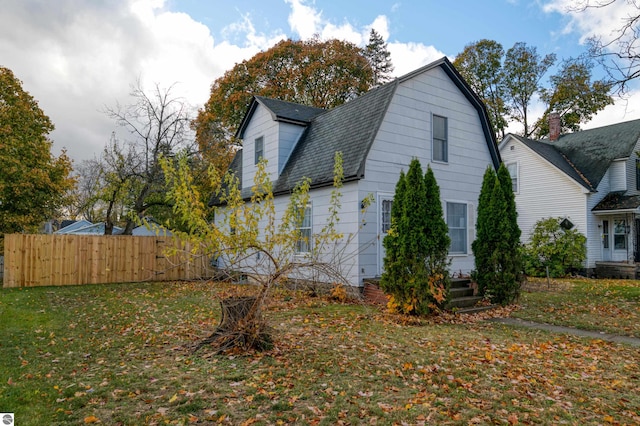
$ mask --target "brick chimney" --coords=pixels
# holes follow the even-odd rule
[[[556,112],[549,113],[549,141],[557,141],[560,136],[561,132],[561,121],[560,114]]]

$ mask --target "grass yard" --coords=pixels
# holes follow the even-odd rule
[[[538,279],[532,278],[527,284],[519,302],[523,308],[517,311],[512,316],[528,320],[566,326],[572,326],[587,330],[595,330],[636,337],[640,338],[640,282],[633,280],[602,280],[584,279],[562,280],[555,279],[547,283],[546,279]]]
[[[204,350],[193,355],[185,348],[212,332],[219,317],[216,295],[233,289],[201,283],[152,283],[138,284],[0,290],[0,412],[15,412],[17,425],[84,424],[127,425],[182,424],[438,424],[640,424],[640,348],[483,322],[481,316],[458,317],[450,315],[431,321],[403,321],[371,306],[341,304],[292,292],[277,291],[266,313],[276,333],[276,349],[266,353],[243,356],[213,356]],[[556,289],[525,293],[514,316],[593,328],[604,327],[638,336],[638,285],[628,282],[573,281]]]

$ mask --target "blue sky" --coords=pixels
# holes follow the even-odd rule
[[[402,75],[445,55],[452,59],[468,44],[484,38],[496,40],[506,49],[521,41],[537,48],[540,54],[556,53],[558,60],[578,55],[584,51],[584,39],[591,35],[609,36],[629,7],[626,0],[617,0],[612,7],[579,13],[569,11],[568,6],[581,0],[458,0],[454,1],[416,0],[383,1],[345,0],[340,1],[318,0],[115,0],[105,1],[83,0],[4,0],[0,18],[0,65],[11,69],[54,122],[57,129],[51,135],[56,153],[65,148],[76,162],[99,155],[114,130],[122,139],[128,137],[103,112],[105,107],[128,103],[130,87],[139,79],[145,87],[174,85],[173,94],[181,97],[192,106],[194,115],[207,99],[211,83],[238,62],[246,59],[286,38],[307,39],[317,33],[322,39],[339,38],[363,46],[367,43],[370,28],[375,28],[386,40],[398,75]],[[634,90],[628,100],[607,108],[584,128],[595,127],[640,117],[640,93]],[[531,113],[535,117],[543,111],[538,104]]]
[[[556,51],[559,55],[573,55],[580,39],[576,34],[558,35],[567,22],[560,13],[542,11],[541,2],[494,0],[483,1],[471,0],[457,0],[453,2],[428,0],[396,1],[318,1],[304,3],[322,14],[324,20],[338,26],[347,24],[359,29],[370,25],[380,16],[387,17],[389,24],[388,42],[419,43],[435,46],[448,55],[456,55],[468,43],[485,38],[496,40],[508,48],[518,41],[524,41],[546,52]],[[173,0],[167,4],[171,9],[184,12],[196,17],[210,29],[214,38],[225,38],[230,34],[226,29],[230,23],[248,18],[261,33],[272,34],[285,33],[294,38],[297,34],[292,34],[288,22],[291,6],[282,0],[249,1],[243,0],[233,2],[192,0]],[[237,36],[234,41],[242,43],[242,36]]]

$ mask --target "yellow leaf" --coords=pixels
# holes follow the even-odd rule
[[[92,415],[84,418],[84,423],[87,424],[94,423],[98,423],[100,420],[96,417]]]
[[[170,398],[169,403],[171,403],[175,402],[178,398],[177,394],[175,394]]]

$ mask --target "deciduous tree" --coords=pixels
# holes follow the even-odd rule
[[[164,219],[170,210],[170,206],[165,197],[166,190],[164,174],[158,160],[163,156],[171,159],[181,148],[192,152],[189,130],[190,117],[187,104],[179,98],[173,96],[171,92],[172,88],[163,89],[156,85],[152,93],[147,95],[138,81],[131,94],[135,103],[125,106],[117,106],[106,110],[107,115],[129,132],[129,137],[123,142],[112,139],[105,149],[102,159],[103,194],[110,207],[122,201],[128,211],[124,232],[125,236],[131,233],[134,227],[146,215],[151,213],[159,219]],[[111,207],[106,213],[107,229],[111,226]]]
[[[7,233],[35,231],[42,222],[52,218],[56,215],[57,210],[65,204],[65,198],[76,182],[70,177],[71,162],[64,151],[57,157],[51,154],[52,142],[47,135],[55,128],[53,124],[40,108],[36,100],[22,88],[22,84],[9,68],[0,67],[0,236]]]
[[[570,10],[585,13],[589,13],[595,9],[602,9],[606,13],[611,13],[615,16],[621,16],[617,27],[613,28],[607,34],[593,34],[589,39],[589,55],[603,66],[608,75],[608,85],[621,94],[626,94],[628,90],[628,83],[640,77],[640,42],[638,28],[640,20],[640,2],[629,0],[573,0],[571,4]]]
[[[550,78],[551,86],[541,91],[541,100],[548,106],[544,114],[535,125],[537,137],[548,135],[549,131],[548,115],[552,112],[556,112],[560,114],[563,132],[580,131],[580,125],[589,121],[595,114],[603,109],[608,105],[613,104],[613,98],[609,95],[610,84],[602,80],[592,81],[592,62],[583,58],[564,60],[559,71]]]
[[[231,140],[246,111],[252,96],[259,95],[321,108],[333,108],[369,90],[374,85],[374,73],[362,50],[351,43],[335,39],[326,41],[315,38],[305,41],[285,40],[245,61],[237,64],[212,84],[210,97],[193,124],[201,153],[223,173],[232,155],[231,145],[239,142]]]
[[[334,249],[341,245],[349,246],[353,235],[344,235],[337,230],[343,177],[341,153],[335,153],[334,186],[327,211],[327,220],[320,232],[309,237],[301,229],[309,199],[310,179],[304,179],[296,186],[284,211],[276,207],[265,159],[258,163],[250,200],[243,200],[236,175],[230,174],[221,177],[215,168],[211,169],[212,187],[216,188],[222,206],[213,208],[217,219],[212,223],[209,219],[209,207],[203,202],[192,176],[188,158],[181,154],[175,168],[171,161],[163,160],[163,167],[169,183],[169,194],[175,214],[187,225],[188,231],[175,233],[218,261],[220,272],[228,275],[243,274],[258,285],[248,288],[253,293],[246,297],[233,296],[222,300],[223,309],[229,316],[223,318],[216,330],[197,347],[211,344],[218,352],[230,349],[248,350],[269,348],[272,341],[271,333],[261,314],[263,305],[273,287],[298,274],[302,277],[315,277],[317,272],[330,282],[345,284],[341,264],[343,259],[332,257],[345,252]],[[303,255],[296,252],[299,244],[304,238],[312,238],[304,242],[311,249]]]
[[[522,42],[518,42],[507,51],[503,66],[507,101],[510,108],[510,117],[523,125],[523,136],[530,137],[535,129],[531,127],[531,118],[528,113],[532,102],[542,88],[541,81],[548,70],[555,62],[556,58],[555,54],[549,54],[542,57],[537,53],[537,48]]]
[[[483,39],[474,43],[467,45],[461,53],[457,55],[453,63],[456,68],[462,75],[476,93],[482,100],[487,108],[495,134],[499,138],[504,137],[507,124],[506,116],[508,112],[505,103],[505,84],[503,75],[502,64],[504,50],[501,44],[492,40]]]

